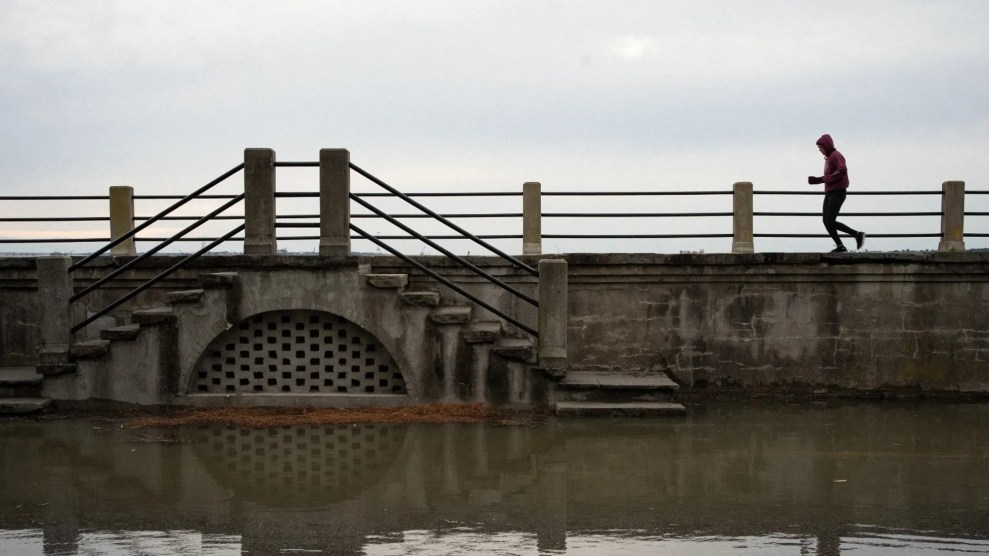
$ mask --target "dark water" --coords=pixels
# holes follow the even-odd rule
[[[767,406],[722,404],[703,407],[685,420],[624,420],[556,421],[529,427],[459,425],[295,427],[255,431],[228,427],[138,430],[86,419],[54,421],[0,420],[0,554],[162,554],[588,554],[759,554],[782,555],[989,554],[989,405],[917,405]]]

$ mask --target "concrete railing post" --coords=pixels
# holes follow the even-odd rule
[[[523,255],[542,255],[541,242],[541,182],[524,182],[523,187]]]
[[[134,229],[134,212],[133,187],[127,186],[110,186],[109,191],[110,228],[111,240],[115,240]],[[132,237],[111,248],[111,256],[136,256],[136,248],[134,238]]]
[[[538,330],[539,334],[538,361],[540,366],[548,368],[560,368],[565,366],[567,362],[568,293],[568,262],[562,259],[545,259],[538,262],[539,280],[538,297],[539,307]]]
[[[350,182],[349,151],[345,149],[320,149],[320,238],[319,251],[321,256],[338,257],[348,257],[351,251],[350,232]]]
[[[249,148],[244,150],[245,210],[245,221],[244,254],[270,255],[276,253],[275,213],[275,150],[264,148]]]
[[[754,253],[753,230],[753,184],[749,182],[738,182],[733,184],[733,232],[732,253]]]
[[[54,256],[36,258],[37,285],[41,308],[41,334],[42,344],[39,350],[40,366],[56,366],[67,363],[69,359],[69,349],[71,341],[70,300],[72,293],[72,282],[68,269],[72,262],[69,256]]]
[[[942,237],[938,247],[938,251],[964,251],[964,215],[965,181],[947,181],[942,183],[942,206],[941,229]]]

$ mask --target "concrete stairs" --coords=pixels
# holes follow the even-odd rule
[[[403,305],[410,307],[429,307],[428,319],[438,328],[441,337],[444,402],[492,402],[494,397],[510,405],[526,406],[532,403],[532,371],[536,362],[536,345],[532,338],[501,320],[475,318],[474,304],[446,302],[439,290],[420,287],[410,288],[408,274],[382,274],[366,273],[364,278],[370,286],[381,289],[394,289]],[[458,362],[464,358],[460,350],[469,350],[470,376],[459,375]],[[493,383],[501,383],[502,393],[497,395],[492,392]],[[493,376],[493,367],[505,370],[504,377]],[[462,387],[468,378],[470,389]],[[493,366],[492,355],[496,360]]]
[[[0,416],[29,414],[42,411],[51,405],[51,399],[42,396],[42,389],[43,375],[37,373],[34,367],[2,367],[0,371]]]
[[[664,374],[648,373],[635,374],[601,371],[582,371],[568,370],[554,387],[552,395],[556,414],[562,417],[678,417],[686,415],[686,407],[674,401],[679,386]]]
[[[69,348],[69,364],[56,366],[39,365],[38,370],[45,378],[41,390],[60,400],[115,399],[124,391],[139,392],[139,403],[154,403],[162,385],[153,372],[174,364],[164,360],[169,351],[174,357],[178,316],[177,307],[186,304],[199,304],[210,290],[226,290],[236,279],[235,273],[215,273],[200,275],[201,288],[166,293],[166,305],[135,310],[131,314],[126,324],[100,330],[99,338],[75,342]]]

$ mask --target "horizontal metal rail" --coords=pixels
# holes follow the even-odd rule
[[[5,201],[37,201],[41,200],[46,201],[75,200],[95,200],[108,201],[110,196],[106,195],[101,196],[77,195],[57,196],[47,195],[45,196],[0,196],[0,200]]]
[[[943,212],[846,212],[842,212],[840,217],[857,216],[883,217],[890,216],[942,216]],[[776,212],[754,211],[752,216],[794,216],[807,217],[811,216],[818,217],[822,216],[821,212]]]
[[[708,190],[706,191],[585,191],[542,191],[541,196],[694,196],[717,195],[733,195],[733,191],[729,190]]]
[[[463,235],[501,257],[503,259],[533,275],[538,277],[538,271],[534,268],[503,252],[429,209],[423,205],[415,201],[408,196],[350,162],[350,168],[357,172],[369,180],[427,214],[431,215],[446,226]]]
[[[443,284],[481,306],[532,335],[538,337],[538,332],[534,329],[526,325],[473,295],[444,277],[418,262],[396,250],[387,244],[356,226],[351,223],[350,229],[356,232],[365,239],[375,244]]]
[[[701,213],[542,213],[542,217],[594,218],[603,218],[620,217],[625,218],[648,217],[652,218],[659,217],[718,217],[733,216],[733,212],[703,212]]]
[[[115,246],[134,236],[155,222],[160,218],[169,214],[173,211],[185,204],[244,168],[244,163],[241,163],[195,191],[185,196],[178,202],[160,212],[154,217],[137,226],[128,232],[122,235],[82,260],[70,266],[68,270],[70,273],[86,264]]]
[[[681,238],[685,239],[690,238],[731,238],[734,234],[728,233],[723,234],[542,234],[542,238],[559,239],[666,239]]]
[[[845,193],[850,196],[855,195],[893,195],[897,196],[906,195],[943,195],[943,192],[939,190],[915,191],[866,191],[850,190]],[[782,191],[756,190],[752,194],[757,195],[823,195],[825,191],[804,191],[800,190]]]
[[[942,233],[906,233],[902,234],[890,233],[869,233],[867,238],[911,238],[934,237],[942,237]],[[753,233],[754,237],[794,238],[826,238],[831,236],[825,234],[812,234],[776,233]]]
[[[22,217],[0,218],[0,222],[75,222],[98,221],[110,221],[109,215],[104,217]]]
[[[403,231],[411,235],[478,275],[522,300],[538,308],[538,301],[507,284],[473,264],[448,250],[387,214],[365,201],[351,194],[351,199],[357,202],[380,217],[385,219]]]
[[[241,194],[234,199],[229,201],[185,228],[174,235],[167,239],[98,280],[80,292],[70,297],[70,302],[74,302],[95,290],[110,280],[147,259],[184,236],[190,232],[243,199],[245,195]]]
[[[137,288],[129,292],[116,301],[107,306],[71,328],[71,332],[76,332],[124,303],[152,286],[185,265],[190,261],[195,259],[222,243],[228,240],[236,234],[245,229],[245,224],[241,224],[223,236],[215,240],[195,253],[191,254],[149,280]]]

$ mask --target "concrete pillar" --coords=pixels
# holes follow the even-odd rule
[[[245,188],[245,227],[244,254],[274,255],[277,249],[275,227],[275,150],[263,148],[249,148],[244,151],[245,166],[244,170]]]
[[[738,182],[733,184],[733,234],[732,253],[754,253],[753,230],[753,184],[749,182]]]
[[[350,182],[349,151],[345,149],[320,149],[320,256],[343,257],[349,256],[351,251],[350,236]]]
[[[568,291],[568,265],[565,259],[545,259],[538,262],[539,280],[538,296],[539,308],[538,328],[539,336],[538,361],[540,366],[554,368],[564,367],[567,362]]]
[[[41,257],[36,260],[37,268],[37,284],[41,308],[41,331],[42,345],[38,353],[41,366],[68,364],[69,347],[71,342],[71,333],[70,298],[72,294],[72,282],[68,269],[71,264],[71,258],[67,256],[55,256],[51,257]]]
[[[541,244],[541,182],[524,182],[523,187],[523,255],[542,255]]]
[[[109,191],[110,230],[111,240],[115,240],[134,229],[134,212],[133,187],[127,186],[110,186]],[[111,256],[132,256],[136,255],[135,239],[132,237],[111,248]]]
[[[942,206],[941,229],[942,237],[938,247],[938,251],[964,251],[964,213],[965,181],[947,181],[942,184]]]

